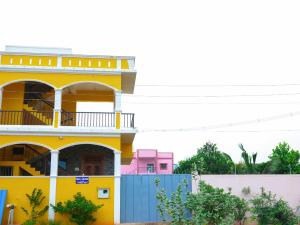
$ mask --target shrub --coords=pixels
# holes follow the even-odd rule
[[[224,190],[219,188],[215,188],[210,185],[206,184],[202,181],[199,184],[200,191],[195,194],[190,194],[188,200],[188,208],[192,211],[193,219],[193,223],[199,225],[207,224],[208,225],[232,225],[237,220],[241,225],[245,220],[245,215],[248,209],[246,201],[239,198],[233,195],[229,192],[225,192]]]
[[[46,222],[41,222],[40,225],[61,225],[61,222],[52,220],[50,220]]]
[[[174,225],[186,225],[190,223],[190,222],[187,215],[187,207],[186,202],[183,197],[183,186],[185,189],[185,193],[187,193],[187,184],[186,179],[183,184],[179,184],[177,187],[176,191],[171,194],[170,198],[168,198],[166,191],[162,189],[157,190],[156,199],[157,197],[158,203],[157,208],[161,217],[162,221],[166,221],[166,216],[169,216],[171,219],[171,224]],[[161,180],[157,179],[155,181],[157,188],[159,187],[160,181]]]
[[[60,202],[55,206],[51,205],[53,208],[55,212],[62,214],[68,214],[70,222],[75,223],[79,225],[86,225],[90,222],[94,222],[96,219],[92,214],[104,205],[95,205],[92,201],[88,200],[79,192],[75,195],[73,200],[69,200],[65,202],[64,203]]]
[[[32,191],[31,195],[27,194],[26,195],[30,205],[31,210],[28,210],[23,207],[20,207],[29,218],[22,224],[25,225],[33,225],[37,224],[37,220],[44,215],[47,211],[49,207],[47,206],[46,206],[41,209],[45,196],[44,197],[41,189],[36,189],[36,188]]]
[[[297,224],[297,218],[295,214],[291,208],[289,207],[288,203],[282,200],[283,199],[277,200],[275,195],[270,192],[266,192],[262,187],[261,191],[261,194],[252,199],[251,202],[253,206],[252,208],[253,218],[256,219],[259,225],[267,225],[271,224],[280,225],[293,225]]]

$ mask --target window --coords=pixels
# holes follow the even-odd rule
[[[13,167],[11,167],[1,166],[0,169],[0,176],[13,176]]]
[[[12,149],[13,155],[24,155],[24,148],[22,147],[16,147]]]
[[[167,164],[165,163],[161,163],[160,166],[161,171],[162,170],[166,170],[167,168]]]
[[[154,173],[154,164],[147,164],[147,172],[150,173]]]

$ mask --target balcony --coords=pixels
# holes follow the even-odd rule
[[[134,113],[120,113],[120,119],[118,123],[117,118],[117,113],[113,112],[68,112],[65,111],[61,112],[60,127],[77,127],[100,128],[134,128]],[[53,126],[54,124],[53,116],[53,112],[49,111],[28,111],[25,110],[21,111],[0,111],[0,125],[19,125]]]

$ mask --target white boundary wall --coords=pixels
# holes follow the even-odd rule
[[[231,192],[235,195],[248,199],[260,193],[261,187],[264,187],[266,191],[270,191],[278,197],[288,202],[291,207],[295,209],[300,205],[300,175],[201,175],[194,178],[192,182],[192,187],[193,193],[197,192],[199,180],[202,180],[211,185],[215,187],[223,188],[226,192],[231,187]],[[250,187],[250,194],[246,195],[241,190],[246,187]]]

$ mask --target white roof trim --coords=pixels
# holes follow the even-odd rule
[[[16,53],[36,53],[41,54],[39,53],[61,54],[72,54],[72,49],[70,48],[64,48],[46,47],[42,47],[26,46],[22,46],[9,45],[5,46],[5,52]]]

